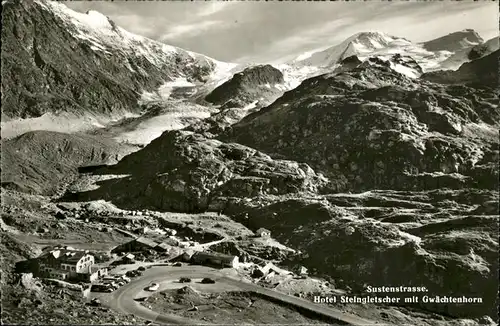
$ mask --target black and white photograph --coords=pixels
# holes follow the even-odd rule
[[[2,0],[1,55],[1,278],[1,325],[216,325],[498,326],[500,113],[499,102],[499,5],[497,1],[213,1],[88,1]]]

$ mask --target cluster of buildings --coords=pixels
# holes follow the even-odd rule
[[[43,277],[64,280],[88,282],[93,282],[108,273],[107,268],[95,264],[95,257],[86,250],[80,250],[67,246],[63,247],[55,247],[39,256],[37,260],[38,274]]]
[[[174,247],[186,248],[197,244],[196,242],[188,241],[181,241],[172,236],[168,238],[161,242],[157,242],[146,237],[142,236],[134,239],[126,243],[124,243],[116,247],[111,251],[112,253],[133,252],[146,251],[151,250],[162,253],[163,252],[168,252]]]
[[[40,256],[36,260],[36,272],[42,277],[68,281],[83,282],[94,282],[108,274],[107,268],[96,263],[96,257],[87,250],[81,250],[66,246],[62,247],[61,246],[48,249]],[[144,236],[140,236],[128,242],[115,247],[111,252],[114,253],[128,253],[123,257],[133,262],[134,256],[132,253],[145,252],[167,253],[178,250],[180,248],[186,248],[180,256],[182,260],[196,264],[236,268],[239,263],[239,257],[232,255],[226,255],[218,253],[190,250],[199,243],[191,241],[182,241],[172,234],[161,242],[154,241]],[[261,237],[270,237],[270,231],[262,228],[255,232],[256,236]]]
[[[237,268],[239,263],[239,256],[220,254],[221,253],[209,252],[197,251],[192,254],[186,253],[183,256],[183,260],[196,264],[201,265],[205,265],[221,267]]]
[[[116,247],[112,251],[112,253],[127,253],[122,259],[132,261],[136,255],[132,254],[132,253],[153,251],[159,253],[179,253],[178,248],[187,248],[181,251],[179,258],[184,261],[204,265],[208,265],[224,267],[236,267],[239,262],[239,258],[236,256],[225,255],[216,253],[210,253],[202,251],[196,251],[191,248],[197,244],[196,242],[184,243],[181,241],[173,239],[167,239],[166,241],[159,243],[145,237],[139,237]]]
[[[160,242],[155,241],[143,235],[136,238],[128,242],[113,248],[112,253],[126,253],[121,260],[132,262],[136,256],[132,253],[146,252],[153,253],[165,253],[175,255],[179,255],[179,249],[181,249],[179,258],[184,261],[204,265],[208,265],[224,267],[236,267],[240,262],[238,256],[221,254],[212,252],[199,251],[193,250],[200,243],[191,241],[187,238],[183,241],[174,235],[175,230],[168,230],[171,235],[166,237]],[[265,238],[269,238],[271,233],[268,229],[260,228],[254,232],[256,237]],[[143,232],[143,234],[148,232]]]
[[[160,243],[143,236],[138,237],[116,247],[110,252],[115,253],[125,253],[121,260],[126,263],[133,263],[136,256],[141,256],[145,253],[156,254],[168,253],[180,260],[194,264],[218,267],[235,268],[245,265],[245,259],[243,255],[241,262],[239,256],[203,251],[197,242],[181,240],[174,235],[170,235]],[[108,269],[96,263],[96,257],[87,250],[80,250],[67,246],[51,248],[36,259],[38,274],[42,277],[70,281],[92,283],[108,275]],[[252,276],[260,278],[277,274],[282,275],[307,275],[307,269],[301,265],[293,272],[286,271],[270,263],[261,266],[254,265]],[[269,230],[261,228],[254,232],[256,237],[269,238],[271,234]]]

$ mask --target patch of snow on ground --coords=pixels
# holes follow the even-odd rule
[[[393,64],[391,61],[391,68],[399,73],[400,73],[414,79],[419,77],[419,75],[415,70],[403,65],[399,64]]]

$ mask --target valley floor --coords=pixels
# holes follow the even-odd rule
[[[18,283],[14,268],[19,260],[37,256],[46,245],[70,245],[77,248],[109,253],[112,248],[131,239],[115,229],[124,227],[123,217],[129,213],[121,214],[121,210],[106,202],[80,202],[72,203],[56,202],[44,196],[32,196],[11,191],[3,191],[2,248],[7,275],[3,280],[3,321],[13,324],[36,320],[41,323],[85,322],[100,323],[134,323],[139,321],[109,309],[85,305],[86,300],[73,291],[66,289],[58,289],[51,285],[30,288]],[[244,292],[235,292],[233,288],[221,289],[219,295],[196,288],[181,291],[178,284],[172,287],[167,284],[160,293],[154,295],[143,304],[157,312],[168,311],[179,316],[211,323],[239,323],[245,321],[249,323],[266,323],[309,324],[322,322],[293,309]],[[176,227],[181,233],[197,235],[200,242],[206,241],[204,233],[217,235],[255,255],[262,255],[278,264],[280,259],[285,264],[292,251],[278,243],[266,249],[268,242],[238,240],[238,236],[253,234],[247,228],[224,215],[212,214],[187,214],[156,212],[151,210],[131,218],[135,224],[154,228],[159,220],[168,221],[167,225]],[[357,316],[380,323],[396,325],[475,325],[493,323],[487,316],[481,319],[455,319],[409,306],[401,307],[366,304],[333,304],[332,307]],[[257,280],[257,284],[293,296],[299,296],[312,302],[317,295],[324,296],[354,294],[350,286],[342,285],[341,279],[317,277],[302,279],[276,274]],[[329,199],[338,202],[352,202],[378,197],[378,206],[352,207],[354,211],[359,209],[377,219],[396,213],[408,220],[426,206],[421,200],[400,202],[404,206],[420,205],[417,209],[408,207],[396,212],[385,204],[390,193],[373,192],[365,194],[338,194]],[[72,312],[68,314],[58,314],[56,309],[49,314],[35,313],[52,310],[56,306]],[[54,212],[63,208],[68,218],[62,220],[54,218]],[[111,272],[123,273],[128,269],[117,268]],[[241,270],[242,276],[249,277],[249,271]],[[143,266],[155,264],[144,261]],[[410,222],[414,229],[418,222]],[[129,267],[134,270],[140,263]],[[450,220],[443,217],[441,223]],[[100,299],[106,302],[106,295]],[[198,309],[192,310],[193,304]]]

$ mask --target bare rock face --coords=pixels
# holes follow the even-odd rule
[[[270,65],[258,65],[247,68],[236,74],[230,79],[215,89],[209,94],[205,98],[208,102],[221,105],[230,100],[239,102],[239,106],[243,106],[261,98],[276,97],[281,95],[282,91],[274,86],[277,84],[283,84],[284,80],[282,72]]]
[[[475,46],[469,51],[468,58],[471,60],[475,60],[487,55],[498,50],[499,48],[499,37],[496,37],[489,40],[484,43]]]
[[[497,161],[493,159],[498,154],[498,128],[500,124],[500,111],[495,103],[496,97],[494,90],[490,88],[477,89],[464,86],[444,86],[410,78],[396,72],[389,67],[389,63],[375,58],[364,62],[352,69],[338,73],[326,74],[306,80],[297,88],[286,93],[271,105],[246,117],[218,138],[225,141],[233,141],[259,149],[272,156],[305,162],[332,179],[332,191],[361,190],[377,188],[394,189],[430,189],[444,187],[460,188],[469,186],[490,188],[498,186],[496,182],[482,182],[498,169]],[[479,168],[494,165],[493,169]],[[488,177],[477,177],[483,173]]]
[[[148,39],[133,35],[118,27],[113,22],[97,12],[92,12],[85,15],[73,12],[61,4],[43,0],[31,1],[15,1],[4,1],[2,13],[2,103],[3,119],[38,117],[48,112],[57,113],[62,111],[80,114],[87,111],[95,113],[110,114],[123,110],[130,111],[139,111],[137,103],[142,91],[152,91],[164,82],[181,75],[186,76],[193,81],[203,81],[205,77],[213,71],[215,63],[208,58],[200,55],[192,55],[187,52]],[[90,15],[101,22],[99,26],[84,24],[87,19],[79,17]]]
[[[474,318],[485,315],[496,316],[496,306],[498,267],[498,212],[494,210],[482,212],[472,210],[480,203],[498,200],[498,191],[468,189],[464,190],[439,190],[419,192],[401,191],[372,191],[361,194],[342,194],[323,196],[281,197],[264,199],[258,203],[241,200],[233,200],[230,209],[235,219],[251,228],[266,227],[279,242],[303,252],[291,265],[298,263],[308,267],[312,274],[327,275],[337,280],[341,279],[350,284],[357,293],[366,291],[363,284],[375,286],[425,286],[428,291],[425,295],[431,296],[480,297],[484,301],[480,304],[437,304],[420,302],[419,306],[427,310],[458,317]]]
[[[201,135],[183,131],[166,132],[143,149],[127,156],[115,166],[97,171],[96,173],[128,174],[129,178],[106,182],[96,191],[85,194],[80,194],[81,198],[99,198],[103,196],[124,205],[148,205],[163,210],[173,210],[187,212],[207,210],[212,198],[219,196],[237,196],[245,198],[268,194],[281,194],[303,192],[316,192],[328,183],[327,179],[317,174],[306,164],[281,160],[273,160],[269,156],[248,147],[233,143],[223,143],[217,140],[207,139]]]

